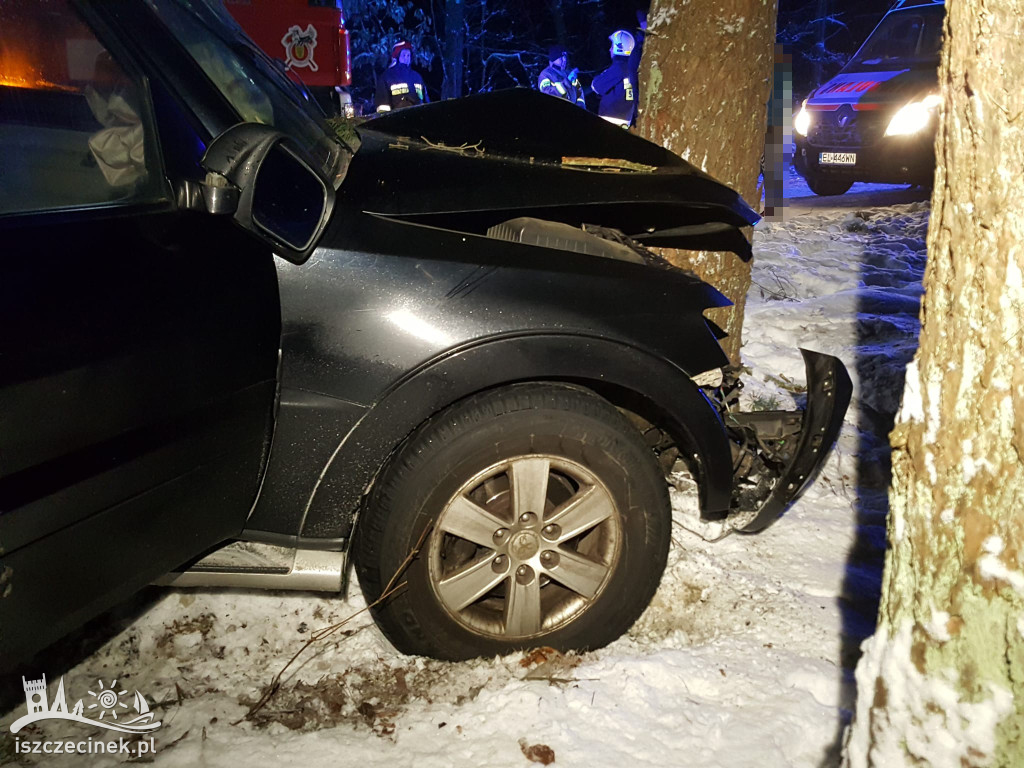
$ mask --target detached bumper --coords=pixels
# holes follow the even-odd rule
[[[792,502],[798,498],[818,474],[837,438],[852,395],[852,384],[844,364],[836,357],[802,349],[807,377],[807,405],[802,415],[798,412],[758,412],[733,414],[734,423],[747,432],[762,446],[769,446],[776,461],[761,465],[760,472],[764,472],[774,463],[774,481],[768,494],[761,503],[753,507],[735,509],[729,516],[732,529],[747,533],[759,532],[772,524]],[[743,482],[747,478],[739,477],[736,482]]]

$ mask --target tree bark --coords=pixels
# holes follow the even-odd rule
[[[827,27],[826,17],[829,15],[828,0],[817,0],[816,19],[816,44],[815,57],[813,67],[813,78],[812,82],[816,86],[824,82],[823,74],[822,61],[825,50]]]
[[[648,28],[641,65],[638,133],[678,154],[739,192],[749,203],[759,201],[757,182],[766,129],[766,108],[771,88],[777,0],[653,0],[648,17]],[[708,312],[708,317],[729,333],[722,346],[733,361],[738,363],[745,297],[750,287],[750,268],[731,253],[664,251],[671,261],[694,271],[725,294],[735,307]]]
[[[939,77],[943,106],[936,145],[938,165],[932,202],[920,347],[908,371],[902,405],[891,440],[894,451],[887,553],[878,631],[866,643],[857,671],[858,697],[855,719],[847,735],[846,766],[1024,766],[1024,173],[1024,3],[1020,0],[952,0],[947,2],[946,37]]]
[[[565,16],[563,0],[551,0],[549,6],[552,18],[556,40],[558,44],[566,45],[569,37],[565,20]]]
[[[463,89],[464,56],[465,52],[465,5],[463,0],[444,0],[445,5],[443,65],[444,77],[442,83],[442,99],[458,98],[462,95]]]

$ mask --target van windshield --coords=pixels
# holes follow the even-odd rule
[[[896,67],[937,67],[941,48],[945,6],[937,5],[888,13],[850,62],[844,67],[844,71],[862,71],[881,70]]]

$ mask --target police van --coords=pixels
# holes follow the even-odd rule
[[[931,184],[935,166],[934,143],[940,100],[937,77],[945,9],[943,0],[898,0],[839,74],[811,93],[794,119],[795,167],[816,195],[844,194],[854,182]]]

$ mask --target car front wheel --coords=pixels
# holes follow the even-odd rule
[[[372,608],[379,627],[400,651],[450,660],[505,653],[527,647],[550,646],[563,650],[600,648],[628,629],[652,599],[667,558],[671,520],[666,481],[653,454],[634,427],[611,405],[587,389],[559,384],[519,384],[474,396],[449,408],[420,427],[395,454],[376,483],[356,532],[352,555],[367,601],[376,602],[396,573],[405,586]],[[420,542],[419,552],[402,571],[402,566]]]

